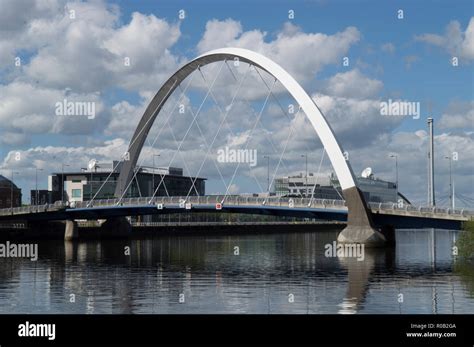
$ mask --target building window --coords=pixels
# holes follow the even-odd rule
[[[81,189],[72,189],[72,197],[75,198],[81,198],[82,194]]]
[[[72,183],[81,183],[81,180],[79,179],[74,179],[73,178]]]

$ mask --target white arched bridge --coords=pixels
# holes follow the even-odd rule
[[[378,229],[386,225],[394,227],[436,227],[459,228],[461,221],[472,220],[472,214],[466,211],[456,211],[431,208],[417,208],[408,205],[403,207],[393,204],[368,204],[357,185],[357,181],[349,162],[344,156],[343,151],[326,119],[314,101],[291,75],[280,66],[265,56],[249,50],[238,48],[223,48],[206,53],[185,64],[163,84],[146,109],[131,139],[127,153],[122,157],[119,176],[116,182],[114,199],[102,200],[96,199],[100,191],[110,177],[103,184],[90,201],[77,203],[74,207],[63,204],[0,210],[0,220],[14,219],[35,220],[67,220],[71,223],[77,219],[108,219],[134,215],[147,215],[164,213],[224,211],[224,212],[299,216],[329,220],[346,221],[347,225],[338,238],[339,242],[363,243],[369,245],[377,245],[385,243],[385,237]],[[184,93],[191,82],[182,91],[181,84],[191,74],[212,63],[221,62],[221,68],[231,62],[237,61],[248,64],[248,69],[240,80],[229,106],[220,111],[225,121],[245,78],[251,68],[262,70],[273,78],[273,86],[266,85],[268,91],[262,108],[254,124],[258,123],[276,82],[282,85],[299,106],[298,112],[302,111],[306,116],[323,146],[340,184],[344,200],[320,200],[312,198],[288,198],[268,196],[264,198],[247,197],[230,194],[229,184],[224,195],[193,196],[190,190],[187,196],[175,197],[166,197],[156,196],[164,177],[154,189],[153,196],[129,199],[126,195],[136,176],[139,158],[155,120],[162,113],[166,102],[178,88]],[[220,123],[216,134],[207,145],[206,157],[213,145],[223,123]],[[186,133],[185,138],[202,108],[199,107]],[[210,85],[205,97],[214,98]],[[204,161],[200,166],[196,179],[204,165]],[[161,138],[157,135],[153,144]],[[255,125],[249,129],[251,135]],[[177,146],[179,151],[183,141]]]

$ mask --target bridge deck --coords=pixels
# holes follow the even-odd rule
[[[79,202],[68,204],[57,203],[53,205],[30,206],[10,209],[0,209],[0,220],[57,220],[80,219],[104,219],[117,216],[124,216],[194,212],[212,212],[221,211],[235,213],[275,215],[314,218],[324,220],[345,221],[347,217],[347,208],[343,200],[327,200],[303,198],[228,196],[213,195],[207,196],[180,197],[130,198],[120,200],[116,199],[100,200],[94,201],[93,206],[88,206],[89,202]],[[408,226],[418,225],[455,225],[448,222],[460,222],[474,220],[474,212],[466,210],[455,210],[440,208],[417,207],[410,205],[400,206],[396,204],[369,203],[376,223],[380,225],[388,223],[396,225],[405,224],[409,220]]]

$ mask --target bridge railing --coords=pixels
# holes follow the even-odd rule
[[[470,216],[474,216],[474,211],[463,209],[456,209],[436,207],[427,207],[417,206],[405,204],[401,205],[396,203],[378,203],[370,202],[369,205],[372,210],[381,210],[385,211],[390,210],[399,211],[416,212],[428,214],[443,214],[447,215]]]
[[[54,204],[47,204],[43,205],[34,205],[18,207],[0,209],[0,216],[23,214],[37,213],[50,211],[53,210],[57,210],[58,206]]]
[[[133,198],[123,198],[122,200],[114,199],[95,200],[92,205],[87,201],[70,204],[70,208],[83,208],[90,207],[111,206],[115,205],[124,206],[157,204],[179,204],[184,202],[193,204],[203,205],[201,204],[212,205],[218,203],[222,203],[228,205],[263,205],[278,206],[282,207],[289,206],[292,201],[292,206],[303,207],[315,207],[319,206],[328,207],[343,207],[346,205],[344,200],[324,199],[296,198],[276,197],[233,196],[213,195],[211,196],[191,196],[186,198],[182,196],[162,197],[157,197],[151,198],[147,197]]]
[[[346,204],[344,200],[295,198],[272,196],[268,197],[256,196],[232,195],[228,196],[220,195],[208,195],[206,196],[189,196],[191,197],[176,196],[168,197],[164,196],[151,198],[147,197],[112,199],[95,200],[91,205],[89,201],[77,202],[63,202],[59,201],[53,204],[28,206],[0,209],[0,216],[35,213],[44,212],[69,208],[79,208],[115,206],[128,206],[165,204],[176,205],[185,202],[194,205],[214,205],[217,203],[223,203],[224,205],[247,206],[269,206],[307,208],[319,208],[317,207],[340,209],[345,209]],[[374,211],[396,211],[413,212],[421,214],[449,215],[467,217],[474,217],[474,211],[463,209],[452,209],[448,208],[416,206],[407,204],[387,203],[379,203],[371,202],[367,205]]]
[[[277,197],[234,196],[214,195],[209,195],[207,196],[191,196],[186,198],[182,196],[162,197],[157,197],[151,198],[147,197],[133,198],[125,198],[120,201],[120,206],[126,206],[156,204],[171,204],[176,205],[184,202],[196,205],[213,205],[217,203],[221,203],[229,205],[257,205],[278,206],[282,207],[289,206],[291,200],[294,207],[316,207],[321,206],[325,208],[342,208],[346,206],[345,200],[322,199],[299,198]],[[474,215],[474,211],[462,209],[455,209],[435,207],[423,207],[406,204],[400,205],[396,203],[381,203],[369,202],[369,208],[376,210],[386,210],[407,211],[423,213],[439,214],[458,215],[463,216]],[[118,205],[119,199],[108,199],[106,200],[98,200],[94,202],[94,206],[107,206]],[[77,206],[86,207],[88,202],[84,202]]]

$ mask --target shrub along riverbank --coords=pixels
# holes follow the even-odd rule
[[[459,256],[468,259],[474,259],[474,221],[469,221],[464,223],[463,224],[463,232],[461,232],[458,239],[456,243],[458,250]]]

